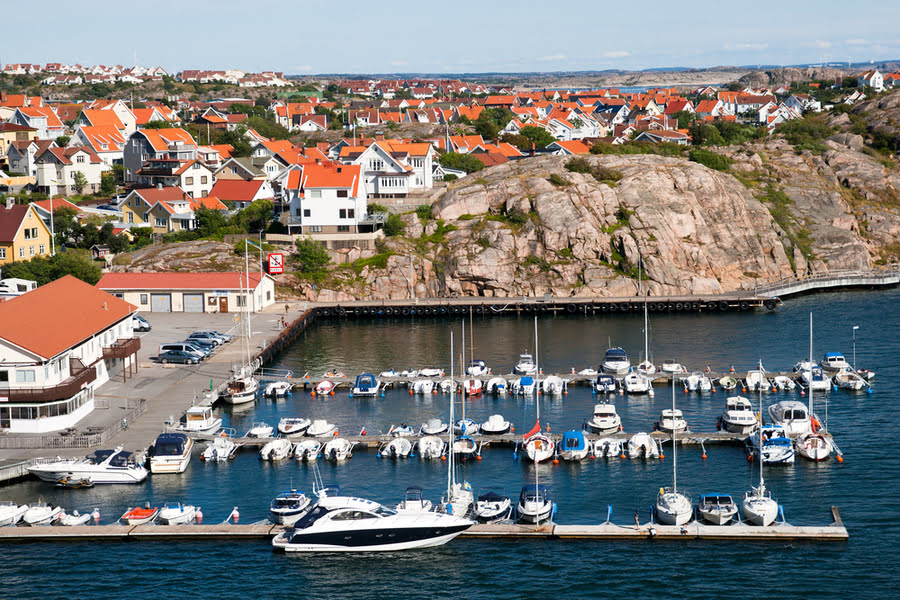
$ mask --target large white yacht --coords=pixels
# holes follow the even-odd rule
[[[133,454],[118,447],[113,450],[106,449],[98,450],[82,459],[60,459],[50,462],[36,464],[27,468],[29,472],[45,481],[52,482],[58,482],[62,479],[67,479],[72,481],[87,480],[94,484],[138,483],[144,481],[148,474],[146,469],[135,461]]]

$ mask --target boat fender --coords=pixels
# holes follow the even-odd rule
[[[410,313],[410,309],[407,307],[403,307],[401,310],[401,314],[404,316],[408,316]]]
[[[441,314],[446,314],[447,312],[447,308],[445,307],[441,307],[440,310]]]
[[[698,302],[695,302],[691,303],[691,310],[695,311],[699,311],[700,309],[700,303]]]
[[[577,311],[577,307],[574,303],[570,303],[566,305],[566,310],[569,314],[573,314]]]
[[[740,309],[741,311],[745,311],[749,309],[749,303],[745,301],[744,301],[740,303]]]
[[[195,513],[195,519],[198,524],[202,524],[203,516],[203,514],[199,507],[198,507]]]
[[[679,302],[675,304],[675,310],[678,311],[682,311],[684,308],[684,304]]]
[[[657,311],[657,307],[656,303],[648,303],[647,308],[649,312],[655,312]]]
[[[772,299],[766,299],[763,303],[764,307],[769,310],[774,310],[776,306],[776,301]]]
[[[336,307],[335,311],[338,316],[343,316],[346,314],[346,310],[343,307],[340,306]]]
[[[729,309],[729,305],[727,301],[722,300],[718,302],[718,306],[719,310],[724,311],[730,310]]]
[[[624,303],[620,303],[619,307],[621,311],[626,312],[630,310],[630,306],[629,303],[622,302]]]

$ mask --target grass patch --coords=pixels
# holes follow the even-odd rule
[[[474,180],[475,185],[476,184],[483,185],[487,185],[488,181],[484,178],[483,177],[479,177]]]
[[[427,223],[432,217],[432,207],[429,205],[423,205],[418,206],[415,211],[417,216],[423,223]]]
[[[617,219],[615,223],[609,226],[604,226],[600,228],[604,233],[611,234],[620,228],[628,225],[630,216],[634,214],[634,211],[628,209],[620,205],[615,214]]]
[[[731,165],[734,161],[729,157],[707,150],[700,148],[690,150],[689,159],[694,162],[701,164],[711,169],[723,172],[728,171]]]
[[[541,257],[531,256],[527,256],[522,262],[523,266],[527,267],[532,266],[537,266],[541,272],[546,272],[550,270],[552,266],[550,262],[545,259]]]
[[[771,186],[767,186],[765,193],[759,198],[767,207],[774,220],[785,233],[792,246],[800,250],[804,256],[813,256],[812,249],[813,240],[809,231],[803,227],[799,227],[797,221],[791,213],[789,208],[792,202],[789,196],[780,190]],[[792,253],[787,253],[792,269],[797,270]]]
[[[437,222],[437,226],[434,232],[429,235],[424,235],[420,238],[422,242],[431,243],[444,243],[446,233],[458,230],[457,226],[450,224],[446,224],[441,218]]]
[[[566,187],[572,184],[565,178],[559,175],[560,174],[552,173],[548,179],[550,183],[557,187]]]
[[[394,255],[394,252],[387,251],[368,257],[358,259],[344,266],[344,268],[352,270],[358,275],[367,267],[377,269],[383,269],[387,268],[387,264],[389,257]]]

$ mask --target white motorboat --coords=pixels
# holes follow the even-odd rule
[[[550,522],[553,516],[553,512],[554,506],[550,498],[549,490],[543,485],[535,483],[526,485],[521,490],[517,508],[517,520],[521,523],[537,524]]]
[[[609,374],[598,374],[594,383],[594,390],[598,393],[613,393],[617,390],[618,384],[615,378]]]
[[[643,432],[635,433],[628,441],[627,446],[628,454],[630,458],[643,458],[647,459],[654,458],[659,458],[660,453],[659,446],[654,438],[647,433]]]
[[[443,379],[439,384],[439,386],[441,393],[448,394],[452,392],[455,387],[454,382],[450,379]]]
[[[60,517],[63,512],[63,508],[40,501],[27,508],[21,519],[22,523],[29,526],[41,526],[50,525]]]
[[[579,430],[571,430],[565,432],[558,448],[559,455],[563,460],[570,461],[580,461],[587,457],[591,450],[591,445],[585,436],[584,432]]]
[[[246,437],[259,438],[269,438],[273,436],[274,431],[273,427],[264,422],[254,422],[251,427],[246,433]]]
[[[603,362],[601,365],[602,370],[606,373],[614,375],[624,375],[629,372],[631,365],[626,353],[621,347],[614,347],[608,349],[605,353]]]
[[[422,488],[417,486],[409,486],[406,490],[403,500],[397,504],[396,509],[397,513],[426,513],[432,511],[432,502],[424,498]]]
[[[652,388],[650,379],[644,374],[638,371],[634,370],[623,377],[623,386],[627,394],[646,394],[650,392]]]
[[[827,459],[833,451],[834,447],[830,439],[821,433],[811,431],[798,437],[795,443],[796,449],[799,454],[805,458],[815,461],[819,461]]]
[[[422,424],[420,428],[420,435],[438,435],[447,432],[449,425],[443,422],[438,418],[430,418],[427,422]]]
[[[325,437],[333,435],[336,429],[335,425],[323,419],[315,419],[306,430],[306,435],[310,437]]]
[[[738,383],[736,379],[730,375],[726,375],[719,378],[717,383],[723,390],[727,391],[731,391],[736,389]]]
[[[490,369],[486,365],[485,361],[480,359],[473,359],[468,362],[466,369],[466,374],[475,377],[482,377],[490,374]]]
[[[296,443],[294,447],[294,458],[299,461],[313,462],[318,458],[322,447],[322,443],[314,439],[305,439]]]
[[[530,396],[534,394],[535,388],[535,379],[531,376],[524,376],[512,382],[512,391],[514,395]]]
[[[712,383],[708,376],[699,371],[696,371],[683,380],[687,390],[691,392],[709,392],[712,388]]]
[[[432,435],[428,435],[420,438],[416,444],[418,453],[421,458],[428,460],[437,459],[444,455],[445,442],[439,437]]]
[[[618,432],[621,426],[621,419],[616,410],[615,405],[602,403],[594,405],[593,415],[588,425],[592,432],[600,434],[608,434]]]
[[[493,377],[486,382],[485,389],[485,393],[502,396],[506,394],[507,388],[507,383],[505,379],[501,377]]]
[[[276,430],[281,434],[286,436],[299,435],[303,435],[308,429],[312,423],[310,419],[297,417],[285,417],[280,419]]]
[[[792,391],[797,387],[795,382],[792,378],[782,375],[774,377],[773,381],[776,388],[780,391]]]
[[[372,373],[363,373],[358,375],[351,391],[352,397],[376,397],[380,391],[381,383]],[[404,372],[400,374],[405,377],[413,378],[418,375],[413,375],[408,372]]]
[[[680,526],[690,521],[693,516],[693,505],[688,495],[678,492],[677,483],[677,434],[680,429],[677,424],[677,419],[680,415],[680,410],[676,409],[675,400],[675,383],[673,377],[672,396],[672,406],[669,413],[673,420],[672,433],[673,482],[671,488],[660,488],[655,507],[656,517],[662,524]]]
[[[796,400],[784,400],[768,407],[767,411],[769,418],[773,424],[781,426],[787,435],[792,437],[806,433],[811,431],[811,419],[806,405]]]
[[[315,393],[320,396],[327,395],[333,395],[336,385],[335,383],[328,379],[324,379],[315,386]]]
[[[249,403],[254,401],[259,388],[259,383],[257,379],[246,371],[250,370],[245,368],[239,374],[235,374],[226,384],[225,389],[222,394],[222,399],[228,404],[235,405]]]
[[[648,360],[644,360],[637,364],[635,368],[640,374],[647,376],[653,375],[657,373],[657,367],[653,363]]]
[[[687,430],[687,424],[680,409],[663,409],[657,424],[657,430],[668,433],[679,433]]]
[[[545,461],[553,457],[555,449],[555,442],[549,437],[539,432],[538,432],[526,438],[523,443],[524,450],[529,460],[536,463]]]
[[[27,505],[18,505],[14,502],[8,501],[0,501],[0,527],[16,525],[23,517],[30,507]]]
[[[291,381],[281,380],[268,383],[264,388],[263,395],[267,397],[284,397],[291,394],[292,389],[292,385]]]
[[[528,353],[521,353],[519,359],[519,360],[515,366],[513,373],[521,375],[533,375],[537,373],[537,368],[532,355]]]
[[[479,426],[473,419],[467,418],[463,418],[456,421],[453,428],[454,432],[459,435],[470,436],[475,435],[479,433]]]
[[[277,461],[289,458],[293,449],[293,445],[291,441],[284,437],[279,437],[270,441],[263,445],[259,452],[260,460]]]
[[[379,377],[384,378],[399,377],[400,374],[394,369],[388,369],[390,370],[383,371],[379,373]]]
[[[429,395],[433,393],[435,385],[434,381],[430,379],[422,379],[412,382],[412,389],[414,394]]]
[[[340,461],[346,460],[352,457],[352,451],[356,443],[351,442],[345,438],[338,437],[333,439],[326,443],[323,449],[323,455],[327,460]]]
[[[216,436],[204,449],[200,457],[202,461],[225,461],[234,458],[236,450],[236,444],[226,436]]]
[[[280,493],[271,501],[269,512],[269,518],[274,524],[291,525],[304,515],[310,507],[312,501],[302,492],[295,489],[290,489]]]
[[[724,525],[729,524],[738,513],[738,508],[732,497],[727,494],[705,494],[700,496],[700,500],[698,504],[698,513],[701,519],[713,525]]]
[[[826,371],[835,372],[852,369],[851,365],[847,362],[841,353],[835,352],[826,352],[821,362],[820,360],[820,366]]]
[[[399,376],[404,378],[411,379],[419,377],[420,373],[417,369],[409,368],[399,372]]]
[[[488,417],[487,421],[486,421],[480,425],[480,430],[482,434],[489,435],[501,435],[509,432],[511,428],[510,422],[504,419],[502,415],[496,414]]]
[[[487,492],[479,495],[476,501],[474,511],[476,519],[479,523],[496,523],[510,519],[512,512],[512,504],[509,497],[493,492]]]
[[[762,426],[760,433],[761,437],[761,442],[757,439],[753,440],[757,443],[761,443],[760,457],[763,462],[767,464],[793,464],[795,459],[795,453],[792,441],[787,435],[781,426],[771,425]]]
[[[191,434],[191,433],[205,435],[216,433],[221,428],[222,420],[220,417],[214,417],[212,406],[192,406],[186,412],[183,421],[176,426],[176,431]]]
[[[726,398],[726,404],[725,411],[720,418],[720,427],[726,431],[733,433],[744,434],[749,434],[756,430],[759,426],[759,422],[756,416],[752,410],[752,406],[750,402],[747,398],[739,396],[734,396]]]
[[[411,426],[406,423],[402,423],[397,426],[392,425],[387,434],[397,437],[409,437],[414,436],[415,432]]]
[[[869,383],[854,371],[847,370],[835,373],[832,379],[833,384],[840,389],[855,391],[860,391],[869,387]]]
[[[118,519],[128,525],[144,525],[152,523],[158,518],[159,512],[159,508],[150,506],[149,502],[142,507],[129,507],[127,511]]]
[[[60,516],[59,520],[59,524],[63,526],[82,526],[88,524],[91,519],[91,513],[81,513],[77,510],[72,510],[74,511],[70,514],[63,511]]]
[[[767,378],[764,370],[762,368],[748,371],[745,379],[744,388],[749,391],[770,391],[772,387],[772,383]]]
[[[479,395],[482,393],[483,383],[478,377],[469,377],[463,380],[463,386],[465,395],[470,397]]]
[[[477,455],[479,448],[477,443],[470,435],[462,435],[457,437],[452,441],[451,452],[453,454],[461,460],[466,460]]]
[[[293,528],[279,534],[272,541],[274,549],[290,552],[355,552],[394,551],[443,545],[470,527],[474,522],[454,515],[434,512],[420,513],[396,512],[370,500],[343,496],[326,496],[320,498],[309,512],[295,523]]]
[[[412,443],[407,437],[397,437],[384,444],[378,452],[379,456],[390,458],[408,458],[412,450]]]
[[[566,382],[559,377],[554,375],[550,375],[541,381],[542,391],[546,394],[555,396],[562,395],[565,390],[566,392]]]
[[[594,442],[593,448],[594,456],[602,458],[625,457],[625,449],[624,451],[625,442],[619,439],[606,437],[598,439]]]
[[[195,520],[199,507],[183,504],[179,502],[167,502],[159,511],[158,520],[165,525],[179,525],[191,523]]]
[[[679,363],[674,359],[666,359],[661,368],[661,372],[669,374],[676,374],[684,372],[685,368]]]
[[[813,365],[811,369],[801,371],[800,378],[804,387],[817,391],[828,391],[831,386],[831,378],[827,376],[821,367]]]
[[[188,468],[194,443],[192,439],[183,433],[175,433],[163,433],[158,436],[152,448],[152,453],[150,457],[150,472],[154,474],[175,473],[182,473]]]
[[[132,453],[124,451],[121,446],[113,450],[98,450],[82,459],[59,459],[49,462],[31,465],[26,469],[32,474],[45,481],[56,483],[65,477],[72,480],[88,480],[95,484],[140,483],[147,478],[148,472],[143,466],[137,463]]]
[[[428,367],[420,369],[418,373],[420,377],[426,377],[430,378],[437,377],[441,377],[443,374],[443,370],[435,367]]]
[[[578,375],[585,376],[591,378],[596,377],[599,373],[597,370],[591,367],[588,367],[577,372]]]

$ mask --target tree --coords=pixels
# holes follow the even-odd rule
[[[88,183],[86,177],[83,172],[79,171],[75,171],[73,179],[73,186],[77,194],[81,194]]]
[[[71,140],[70,136],[66,135],[61,135],[54,139],[58,147],[66,147],[70,140]]]
[[[451,152],[440,156],[439,160],[440,164],[449,168],[463,170],[467,173],[475,172],[484,169],[484,163],[479,160],[475,157],[469,154],[460,154]]]
[[[477,119],[475,123],[475,132],[487,140],[491,140],[496,139],[499,133],[500,129],[493,121]]]
[[[519,134],[512,134],[508,133],[501,136],[500,141],[508,143],[516,147],[520,150],[524,152],[530,151],[531,147],[531,140],[523,135]]]
[[[163,129],[174,128],[173,124],[167,121],[163,120],[153,120],[148,122],[141,127],[144,129]]]
[[[197,224],[197,230],[201,237],[209,237],[218,234],[222,229],[228,225],[228,219],[221,211],[200,207],[195,212]]]
[[[261,231],[265,230],[272,218],[273,203],[268,200],[256,200],[248,206],[237,213],[231,218],[231,223],[241,231],[249,233]]]
[[[520,133],[531,141],[537,149],[541,149],[556,141],[556,138],[546,130],[542,128],[533,126],[526,126],[522,128]]]
[[[683,110],[674,113],[669,117],[677,119],[677,129],[687,129],[691,123],[695,118],[695,114],[688,111]]]
[[[293,257],[298,264],[301,272],[307,274],[314,274],[323,272],[326,266],[330,261],[330,257],[327,251],[322,244],[314,240],[310,236],[297,242],[297,250]]]
[[[383,231],[386,236],[392,237],[402,235],[405,231],[406,225],[400,216],[391,213],[388,217],[383,226]]]
[[[99,193],[103,196],[111,196],[115,195],[117,187],[116,186],[116,177],[115,173],[111,171],[108,171],[101,174],[101,180]]]

